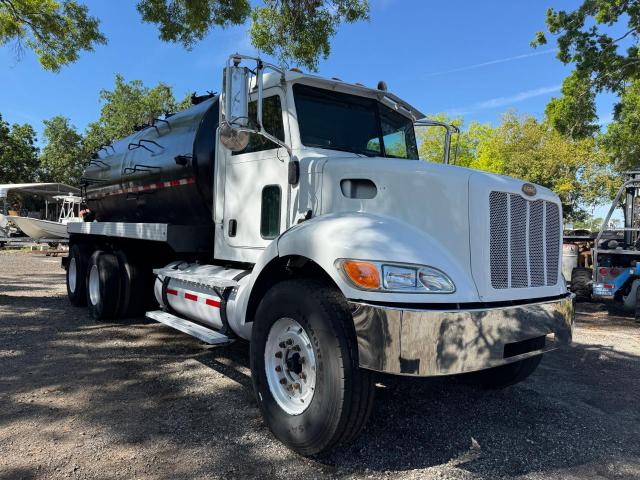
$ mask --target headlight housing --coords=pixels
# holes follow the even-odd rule
[[[433,267],[421,265],[367,261],[351,259],[338,259],[336,263],[336,267],[350,284],[362,290],[403,293],[422,293],[449,294],[455,292],[455,285],[449,276],[440,270]]]

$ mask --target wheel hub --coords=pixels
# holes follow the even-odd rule
[[[299,415],[307,409],[314,395],[316,379],[316,363],[315,354],[309,338],[303,327],[296,321],[290,318],[280,318],[273,324],[269,333],[265,347],[265,366],[267,379],[270,390],[279,406],[287,413],[293,415]]]

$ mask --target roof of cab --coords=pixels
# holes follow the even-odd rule
[[[315,75],[308,74],[293,70],[285,71],[285,81],[293,83],[298,82],[315,85],[322,88],[329,89],[351,94],[375,98],[384,103],[389,107],[397,110],[407,116],[412,117],[416,120],[424,118],[424,114],[410,104],[394,94],[390,92],[368,87],[362,85],[349,83],[335,78],[327,78]],[[268,87],[275,86],[280,80],[280,74],[273,72],[269,72],[264,75],[263,83],[264,87]]]

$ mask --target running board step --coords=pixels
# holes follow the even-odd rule
[[[190,273],[170,268],[162,268],[158,269],[154,269],[153,273],[160,276],[167,277],[182,281],[206,287],[219,287],[221,288],[234,287],[238,286],[238,282],[232,279],[213,277],[211,275],[205,274]]]
[[[146,317],[164,324],[189,335],[197,338],[208,344],[214,345],[230,343],[232,340],[227,336],[214,330],[201,325],[179,317],[161,310],[145,312]]]

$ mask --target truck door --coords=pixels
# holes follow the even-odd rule
[[[224,239],[232,247],[253,248],[265,247],[286,228],[287,182],[288,155],[285,149],[257,134],[251,134],[248,145],[244,150],[232,153],[227,150],[225,170],[224,203]],[[282,107],[284,100],[280,89],[269,89],[264,91],[263,110],[263,125],[270,134],[284,141],[288,141]],[[256,119],[256,101],[249,104],[249,116]]]

